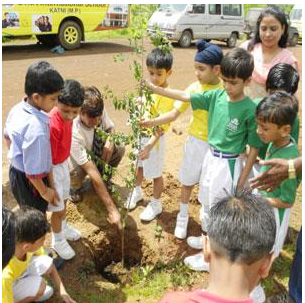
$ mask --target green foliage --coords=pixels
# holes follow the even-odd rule
[[[180,261],[175,264],[171,274],[171,282],[175,288],[179,287],[180,286],[191,286],[194,281],[194,275],[197,275],[190,268],[186,266]]]
[[[163,229],[161,225],[156,224],[155,229],[155,236],[158,240],[159,243],[162,237],[163,238],[165,237],[162,235],[163,231]]]
[[[155,33],[149,33],[151,41],[154,46],[160,49],[164,52],[168,52],[172,51],[173,48],[170,42],[166,36],[160,31],[159,27],[156,24],[154,25]]]

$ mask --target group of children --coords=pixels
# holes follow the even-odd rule
[[[179,239],[186,239],[189,216],[188,204],[194,185],[199,184],[200,219],[203,234],[208,233],[211,251],[233,262],[251,264],[263,259],[271,251],[270,240],[276,257],[280,252],[287,232],[291,207],[294,202],[300,178],[294,173],[273,192],[259,192],[266,198],[257,209],[252,196],[250,206],[264,214],[263,205],[268,203],[274,209],[276,228],[276,237],[269,217],[270,239],[264,252],[247,251],[246,256],[232,255],[230,244],[220,237],[220,214],[228,220],[225,230],[230,231],[231,220],[239,228],[235,215],[242,217],[247,199],[242,198],[242,192],[247,186],[249,176],[259,156],[265,159],[280,158],[290,159],[299,156],[297,145],[299,122],[297,116],[298,104],[293,95],[296,91],[299,78],[297,71],[287,64],[276,65],[268,75],[266,89],[271,94],[260,100],[252,100],[244,94],[244,88],[250,84],[254,65],[252,55],[242,48],[235,48],[224,55],[219,47],[201,40],[197,44],[198,51],[195,56],[195,74],[198,80],[183,91],[170,89],[168,79],[172,72],[173,55],[158,48],[149,53],[146,62],[150,80],[144,83],[152,92],[153,105],[150,111],[152,119],[146,119],[139,122],[142,127],[161,126],[161,131],[150,137],[142,137],[136,178],[136,186],[124,204],[126,208],[133,209],[142,198],[141,184],[144,177],[153,179],[153,196],[140,216],[142,221],[151,221],[162,212],[161,196],[163,189],[162,169],[165,156],[166,132],[172,122],[191,105],[193,112],[179,176],[182,185],[180,209],[177,218],[174,234]],[[25,84],[26,97],[11,110],[6,122],[4,134],[9,151],[10,167],[9,177],[12,191],[20,206],[26,205],[34,208],[24,207],[16,214],[17,240],[15,255],[3,271],[4,302],[27,302],[49,298],[54,291],[44,283],[40,276],[44,274],[51,275],[65,302],[75,302],[66,292],[54,266],[42,248],[45,235],[50,230],[45,216],[45,211],[51,211],[52,247],[64,259],[71,259],[76,255],[67,240],[77,240],[82,236],[78,230],[67,224],[65,217],[66,202],[70,193],[70,176],[69,161],[78,165],[93,178],[101,175],[91,166],[85,153],[76,143],[81,142],[84,147],[93,145],[94,128],[98,125],[103,112],[100,92],[95,88],[84,88],[75,80],[63,80],[59,73],[47,62],[41,61],[30,66],[27,72]],[[120,216],[107,191],[105,184],[93,181],[94,188],[105,203],[111,220],[119,226]],[[185,258],[184,263],[195,270],[209,271],[217,266],[206,255],[201,252]],[[253,277],[247,289],[247,296],[254,288],[253,302],[264,302],[264,293],[254,272]],[[201,236],[187,238],[187,242],[193,249],[207,248],[207,240]],[[34,262],[42,262],[41,271],[35,271],[24,274],[24,270],[37,269]],[[35,283],[30,292],[26,291],[22,283]],[[81,139],[77,137],[77,122],[83,127]],[[74,152],[70,155],[71,144],[74,132],[76,137]],[[241,246],[249,240],[236,240]],[[247,234],[259,232],[258,226]],[[104,155],[105,162],[109,163],[110,157]],[[237,192],[237,198],[227,198]],[[243,236],[234,230],[235,237]],[[270,215],[270,208],[265,214]],[[222,212],[232,209],[226,214]]]

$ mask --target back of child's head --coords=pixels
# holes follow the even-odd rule
[[[295,94],[298,88],[299,80],[299,74],[295,68],[291,65],[286,63],[278,63],[271,68],[268,74],[266,82],[266,90],[269,91],[282,90],[293,95]]]
[[[37,93],[43,96],[54,93],[58,92],[62,89],[64,84],[64,80],[56,69],[49,63],[45,61],[40,61],[34,63],[28,68],[25,79],[25,93],[29,97],[35,93]]]
[[[3,268],[7,265],[14,254],[15,250],[15,217],[12,211],[8,210],[7,208],[3,206],[2,209],[2,268]]]
[[[267,201],[263,197],[259,197],[248,193],[243,193],[237,196],[229,196],[224,198],[212,207],[210,211],[210,217],[208,225],[207,232],[210,241],[211,249],[216,255],[224,258],[234,263],[236,262],[251,265],[251,264],[268,256],[272,249],[275,241],[276,231],[276,223],[273,209]]]
[[[216,65],[220,65],[223,58],[223,53],[220,47],[214,44],[206,42],[206,41],[202,39],[197,41],[196,45],[198,50],[195,56],[194,61],[197,62],[212,66]]]
[[[298,103],[294,97],[288,93],[284,91],[277,91],[264,98],[258,105],[256,109],[256,118],[263,122],[267,122],[275,124],[281,127],[281,126],[288,125],[292,126],[296,117],[298,110]]]
[[[99,90],[94,86],[89,86],[91,87],[85,87],[84,90],[84,101],[81,107],[81,113],[93,117],[101,116],[103,112],[104,108],[104,105],[103,98]]]
[[[40,211],[31,207],[24,206],[16,212],[16,239],[17,243],[33,243],[42,237],[48,232],[50,231],[50,226],[45,215]]]
[[[79,107],[83,104],[84,98],[84,90],[81,84],[78,82],[74,80],[65,80],[63,89],[62,89],[61,93],[58,98],[58,102],[59,102],[72,107]]]
[[[220,70],[222,75],[228,78],[240,78],[244,80],[244,81],[251,77],[254,67],[254,61],[253,57],[250,53],[245,50],[241,48],[234,48],[234,49],[226,53],[223,59],[222,58],[221,66]]]
[[[171,70],[173,62],[173,57],[171,52],[166,50],[158,49],[160,48],[155,48],[149,53],[146,59],[146,63],[147,67],[150,67],[160,69],[164,69],[167,71]]]

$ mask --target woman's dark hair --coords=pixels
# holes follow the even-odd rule
[[[283,10],[281,10],[278,6],[274,5],[269,5],[260,15],[257,20],[255,29],[253,37],[249,43],[248,46],[248,51],[252,51],[256,43],[257,43],[261,42],[260,35],[259,36],[260,26],[262,19],[268,15],[272,15],[275,18],[280,22],[282,27],[284,27],[284,32],[281,37],[281,38],[278,43],[279,47],[284,48],[286,48],[288,39],[288,24],[286,16]]]

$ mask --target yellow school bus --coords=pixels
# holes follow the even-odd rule
[[[32,4],[2,4],[2,36],[18,37],[19,36],[36,35],[37,39],[42,43],[51,46],[57,44],[61,45],[68,50],[74,49],[80,47],[80,43],[85,40],[85,33],[95,31],[124,28],[128,26],[129,20],[129,11],[128,4]]]

